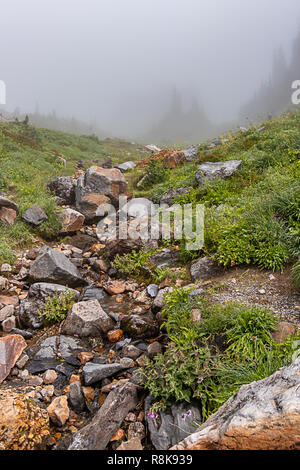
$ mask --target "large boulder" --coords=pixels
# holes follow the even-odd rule
[[[77,335],[81,337],[100,337],[113,328],[113,321],[105,312],[102,308],[98,300],[92,300],[86,301],[79,302],[73,305],[64,322],[62,329],[62,333],[68,335]]]
[[[110,392],[104,403],[94,417],[91,422],[73,435],[70,442],[67,446],[67,450],[104,450],[112,437],[116,432],[129,412],[135,408],[138,402],[136,386],[129,382],[124,385],[116,388]],[[57,448],[59,451],[60,447],[58,444]],[[62,443],[62,449],[65,444]]]
[[[84,381],[85,385],[90,385],[99,382],[103,379],[112,376],[116,374],[125,368],[119,363],[105,364],[98,364],[90,362],[83,367],[83,373]]]
[[[62,176],[54,179],[48,184],[48,188],[66,205],[72,205],[75,201],[75,195],[76,179],[72,178],[68,176]]]
[[[195,281],[200,280],[198,281],[203,281],[207,280],[211,278],[218,273],[219,269],[220,269],[216,261],[215,261],[209,256],[205,256],[207,257],[202,258],[191,265],[190,271],[192,280]]]
[[[193,434],[189,436],[179,444],[173,447],[174,450],[294,450],[300,450],[300,357],[292,365],[281,369],[268,378],[242,386],[238,392],[232,397]]]
[[[138,218],[147,216],[150,217],[152,213],[154,215],[157,211],[155,206],[152,201],[146,198],[133,198],[120,209],[120,213],[127,214],[128,217]]]
[[[95,205],[99,206],[107,203],[106,199],[101,200],[100,196],[106,196],[112,204],[118,207],[119,200],[119,196],[124,195],[128,195],[128,185],[123,175],[119,169],[115,168],[109,169],[93,166],[78,178],[76,192],[76,207],[80,212],[84,214],[87,220],[91,220],[97,216],[96,211],[92,212],[90,208],[87,210],[86,206],[91,197],[94,201]]]
[[[60,234],[61,233],[67,233],[74,232],[78,231],[83,227],[85,219],[84,215],[70,208],[66,208],[66,209],[59,210],[57,213],[58,218],[61,224]]]
[[[79,292],[73,289],[70,289],[65,286],[57,284],[51,283],[46,283],[43,282],[39,283],[32,284],[29,290],[27,298],[20,302],[19,315],[19,319],[22,326],[31,328],[36,329],[41,328],[43,324],[43,319],[40,313],[43,309],[46,301],[51,297],[56,294],[61,294],[67,292],[67,291],[72,292],[74,301],[77,301],[79,297]]]
[[[38,256],[31,266],[29,273],[29,277],[34,281],[63,284],[72,287],[85,285],[86,281],[81,277],[78,270],[64,254],[45,245],[40,251]]]
[[[230,160],[232,161],[220,162],[210,162],[204,163],[200,166],[195,175],[196,180],[199,185],[203,185],[207,182],[213,181],[219,179],[223,179],[231,177],[235,173],[239,170],[242,164],[242,160]]]
[[[0,340],[0,385],[9,374],[11,370],[14,366],[18,360],[24,350],[27,346],[27,344],[23,337],[19,335],[8,335],[10,336],[1,337]]]
[[[42,409],[31,399],[29,395],[22,393],[17,393],[17,391],[10,388],[0,389],[0,450],[46,450],[47,441],[50,436],[49,420],[47,411]]]

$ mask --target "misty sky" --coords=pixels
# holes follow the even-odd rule
[[[186,105],[195,97],[206,109],[212,122],[233,119],[241,106],[270,74],[273,51],[281,45],[289,58],[291,45],[300,25],[300,0],[50,0],[0,0],[1,27],[0,32],[0,79],[7,83],[7,105],[3,108],[11,111],[18,107],[27,112],[34,111],[38,102],[40,112],[56,110],[59,115],[73,116],[86,121],[96,120],[101,128],[113,130],[116,136],[134,134],[146,121],[157,118],[167,104],[174,86],[183,94]]]

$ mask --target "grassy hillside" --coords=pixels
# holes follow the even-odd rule
[[[300,112],[295,112],[270,122],[265,123],[263,129],[254,127],[245,132],[229,134],[229,141],[210,150],[206,144],[200,146],[198,156],[195,162],[186,164],[173,170],[164,169],[159,161],[147,169],[137,168],[130,173],[129,178],[135,195],[150,197],[157,203],[170,188],[193,187],[187,195],[178,197],[173,201],[179,203],[201,203],[206,205],[205,222],[205,246],[202,252],[185,252],[184,243],[180,243],[183,260],[188,261],[202,254],[215,254],[216,259],[225,266],[233,266],[241,264],[255,264],[262,268],[273,270],[281,270],[286,262],[295,262],[300,256]],[[242,169],[230,179],[211,182],[202,186],[197,185],[194,175],[202,162],[226,161],[227,160],[243,160]],[[147,173],[147,180],[142,188],[137,189],[136,183]]]
[[[107,139],[102,141],[94,136],[79,136],[30,126],[23,123],[0,123],[0,192],[16,201],[20,210],[20,214],[13,227],[1,226],[0,235],[0,263],[6,261],[12,262],[14,258],[14,249],[28,245],[36,236],[49,237],[57,232],[58,224],[55,214],[56,205],[54,200],[46,189],[46,185],[51,179],[61,175],[73,175],[78,161],[82,159],[86,168],[92,165],[92,161],[96,159],[106,159],[109,155],[114,163],[132,160],[141,159],[141,150],[138,146],[122,140]],[[42,224],[38,230],[33,230],[21,220],[21,216],[28,207],[33,204],[37,204],[44,208],[48,216],[48,221]],[[64,169],[56,163],[58,153],[67,160],[67,165]]]

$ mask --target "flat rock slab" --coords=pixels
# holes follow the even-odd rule
[[[104,450],[112,437],[120,427],[124,419],[130,411],[134,409],[138,403],[137,390],[135,385],[130,382],[111,391],[100,409],[92,420],[91,423],[84,427],[72,436],[71,441],[68,445],[68,450]],[[59,451],[59,444],[57,448]]]
[[[83,374],[85,385],[90,385],[99,381],[105,378],[112,376],[122,370],[124,368],[119,363],[107,364],[101,364],[87,363],[83,368]]]
[[[210,162],[204,163],[200,166],[195,175],[196,180],[199,185],[203,185],[207,182],[213,181],[219,179],[225,179],[230,177],[239,170],[242,164],[242,160],[230,160],[232,161],[220,162]]]
[[[19,335],[11,335],[0,338],[0,385],[9,374],[12,369],[24,350],[27,346],[27,344],[23,337]]]

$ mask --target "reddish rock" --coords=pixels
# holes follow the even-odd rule
[[[17,306],[19,304],[19,300],[17,296],[10,296],[0,295],[0,308],[2,308],[9,305]]]
[[[94,357],[94,353],[88,352],[79,352],[77,356],[80,361],[82,365],[84,365],[88,362],[91,361]]]
[[[63,395],[63,396],[56,397],[48,407],[47,410],[51,420],[55,424],[59,426],[63,426],[65,424],[69,417],[69,409],[67,400],[67,396]]]
[[[143,450],[142,443],[141,445],[141,441],[139,438],[135,437],[126,442],[124,442],[115,450],[120,451],[128,451],[139,450]]]
[[[58,216],[59,219],[62,225],[60,232],[61,233],[75,232],[80,230],[83,227],[85,219],[84,215],[83,215],[77,211],[76,211],[72,209],[68,208],[57,212]]]
[[[119,329],[117,330],[113,330],[109,331],[107,335],[109,342],[114,343],[116,343],[121,340],[123,336],[123,331]]]
[[[9,374],[12,368],[13,368],[20,357],[23,351],[27,346],[27,344],[23,337],[19,335],[11,335],[0,338],[0,385]]]
[[[125,285],[123,282],[119,281],[113,281],[108,284],[103,286],[107,293],[111,295],[115,295],[123,293],[125,290]]]

